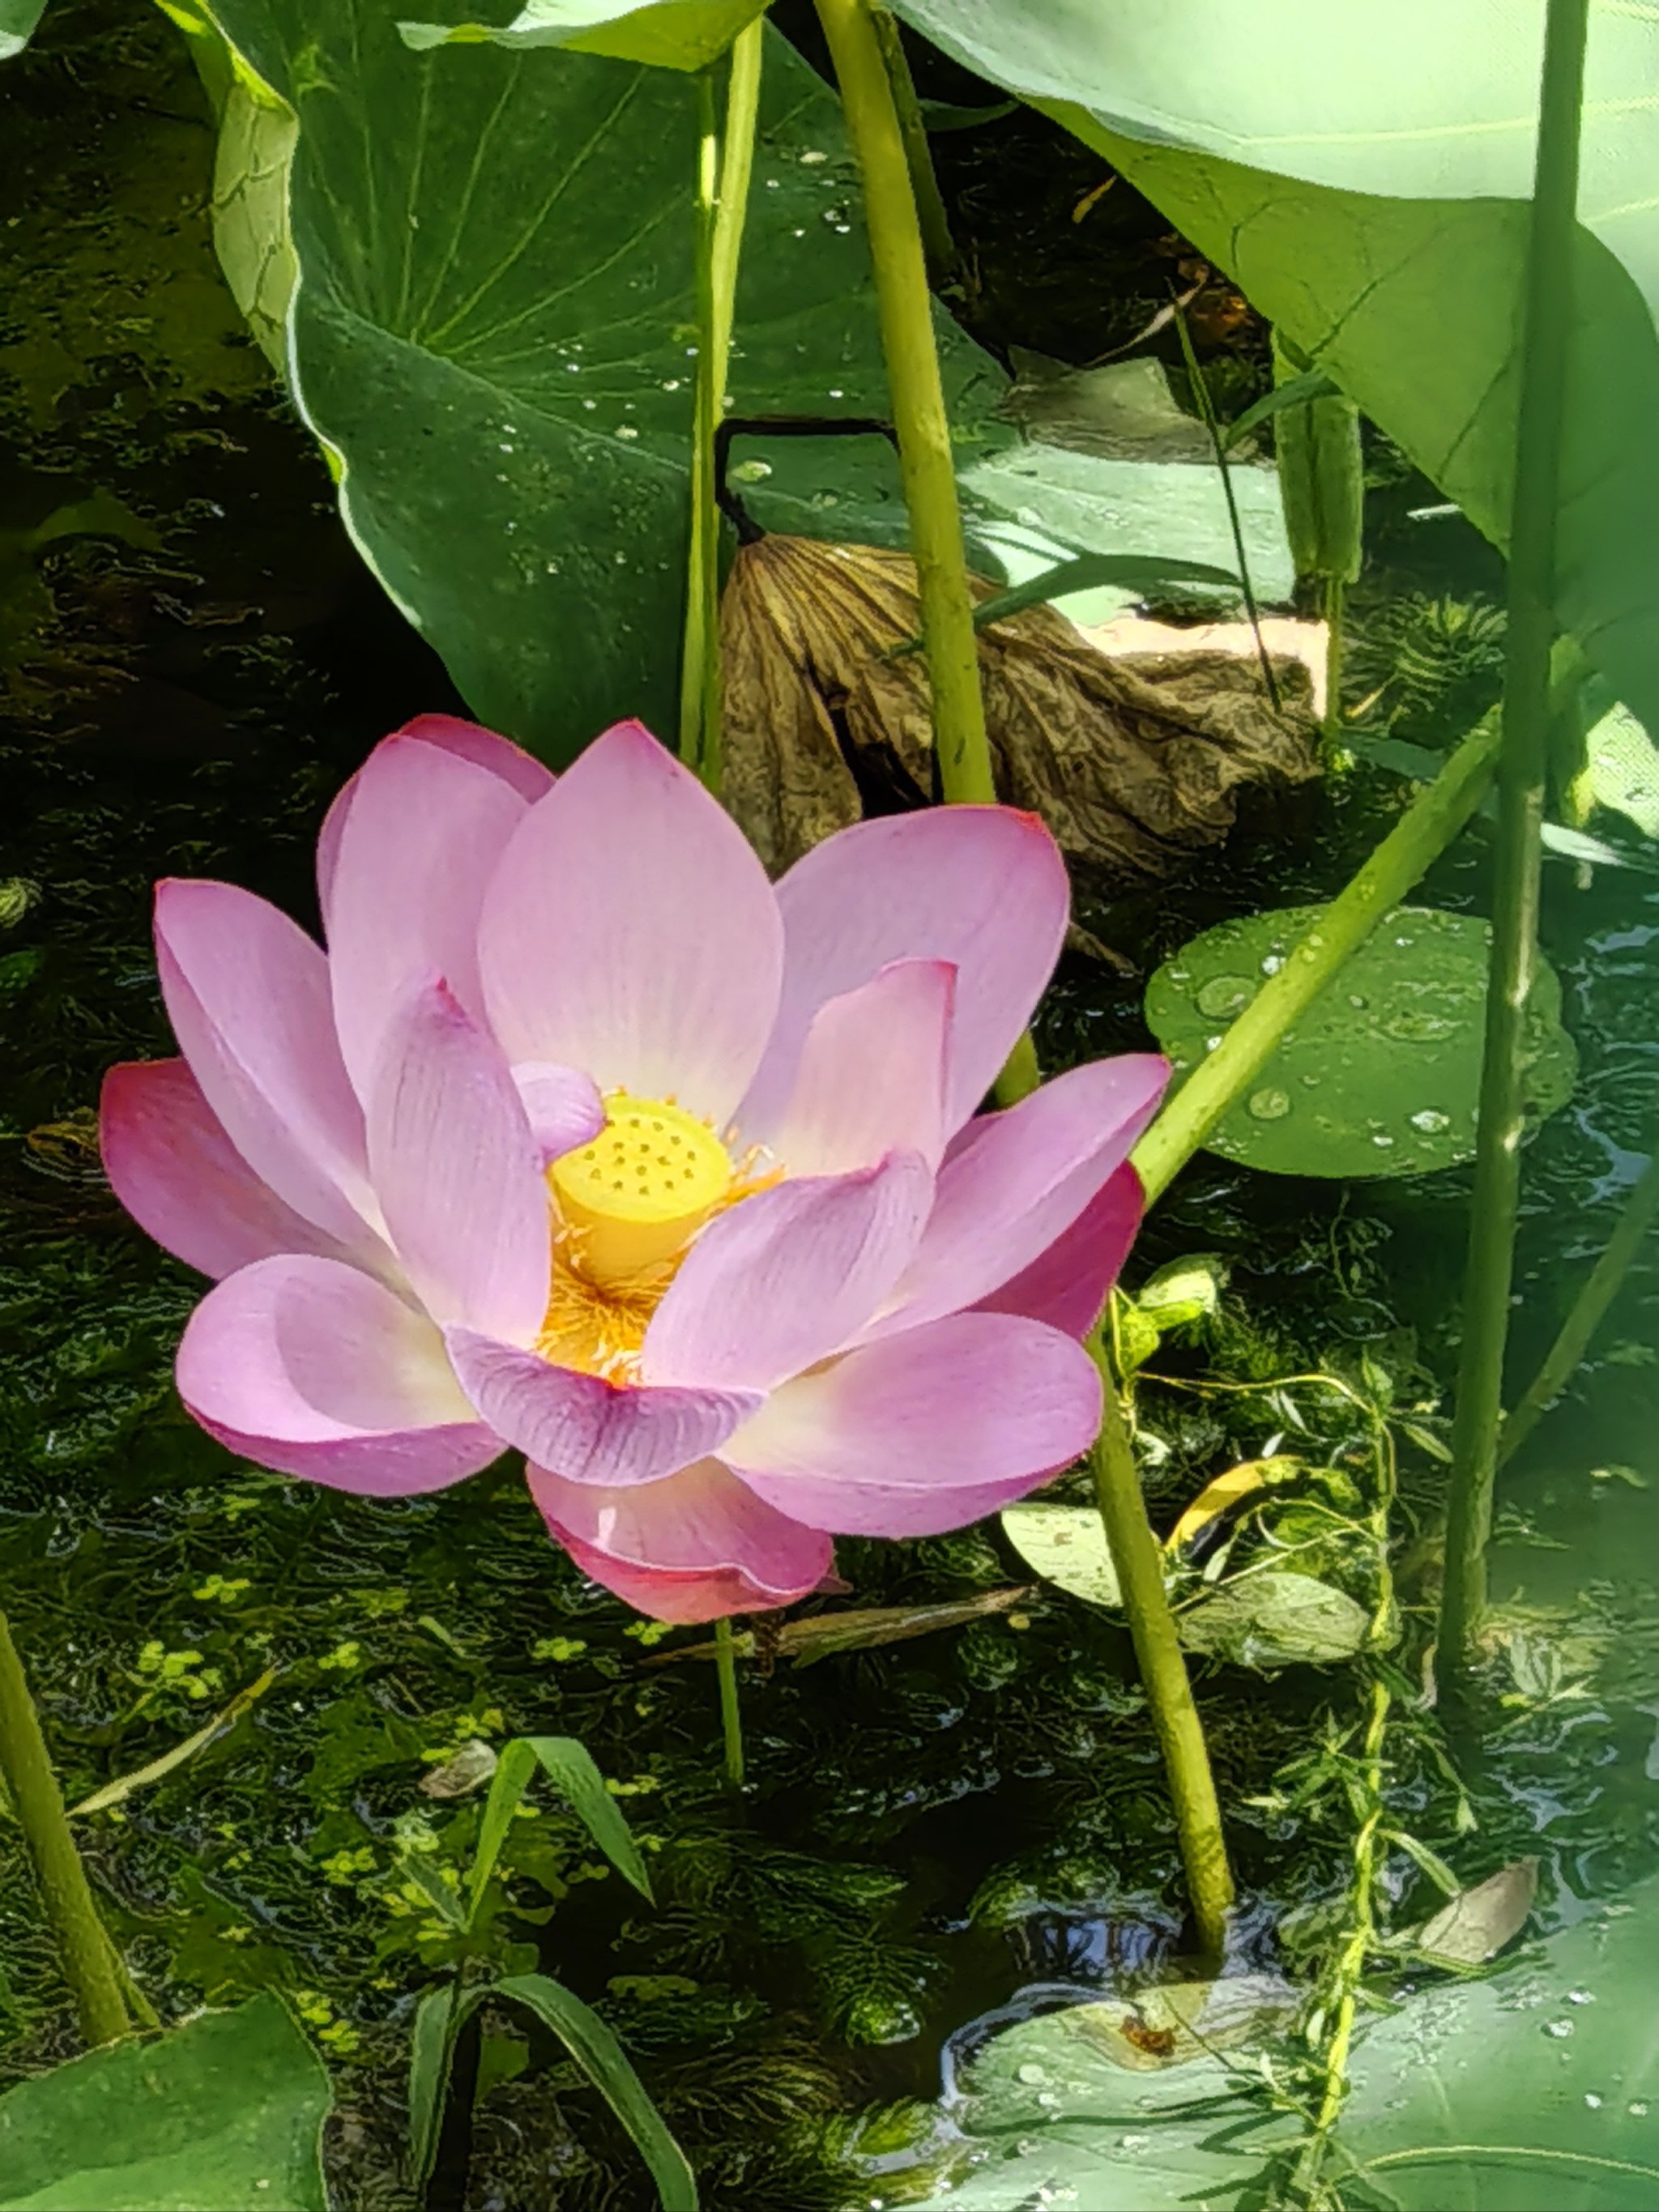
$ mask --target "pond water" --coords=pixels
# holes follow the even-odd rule
[[[450,1953],[387,1879],[399,1832],[459,1854],[474,1809],[422,1794],[420,1776],[468,1738],[555,1731],[586,1741],[651,1850],[659,1909],[636,1909],[556,1812],[521,1822],[508,1856],[553,1905],[492,1929],[498,1959],[545,1960],[611,2017],[701,2169],[709,2208],[856,2203],[844,2158],[865,2107],[866,2154],[905,2142],[904,2100],[932,2098],[945,2039],[1036,1983],[1134,1985],[1181,1957],[1178,1869],[1155,1747],[1125,1637],[1109,1618],[1041,1591],[961,1629],[744,1679],[752,1789],[735,1811],[720,1789],[713,1670],[667,1652],[552,1550],[511,1470],[392,1507],[308,1489],[236,1465],[184,1419],[170,1391],[170,1355],[198,1286],[127,1223],[97,1173],[92,1114],[109,1062],[169,1050],[149,940],[149,886],[170,872],[244,882],[314,925],[310,850],[326,799],[379,736],[416,712],[462,708],[440,664],[382,598],[339,526],[326,474],[241,331],[213,266],[205,214],[212,143],[203,102],[167,25],[101,0],[60,0],[41,50],[0,79],[0,133],[13,166],[0,313],[0,1179],[7,1223],[0,1258],[0,1579],[75,1800],[156,1756],[274,1668],[252,1715],[204,1759],[87,1825],[88,1855],[132,1960],[166,2014],[274,1983],[293,1992],[341,2075],[334,2161],[343,2204],[395,2206],[408,2009]],[[1542,1857],[1541,1925],[1566,1923],[1659,1864],[1659,1248],[1633,1270],[1573,1390],[1504,1479],[1496,1564],[1511,1704],[1462,1765],[1474,1827],[1433,1764],[1402,1754],[1397,1816],[1470,1881],[1530,1851]],[[1229,1262],[1226,1304],[1208,1341],[1165,1348],[1159,1372],[1257,1382],[1370,1352],[1424,1401],[1449,1381],[1468,1176],[1347,1185],[1264,1177],[1202,1156],[1151,1220],[1129,1279],[1194,1249]],[[1540,1357],[1659,1131],[1659,883],[1650,872],[1551,865],[1546,932],[1583,1065],[1577,1094],[1529,1149],[1516,1376]],[[981,340],[1086,359],[1124,341],[1140,293],[1157,302],[1156,219],[1121,185],[1084,228],[1070,210],[1100,179],[1093,156],[1023,116],[946,143],[941,176],[983,275],[969,313]],[[1395,778],[1366,769],[1245,827],[1194,880],[1085,915],[1137,975],[1067,957],[1042,1021],[1047,1063],[1144,1045],[1143,977],[1194,932],[1232,915],[1328,895],[1400,802]],[[1291,1669],[1267,1681],[1217,1665],[1200,1682],[1246,1898],[1239,1955],[1273,1960],[1279,1915],[1340,1887],[1349,1839],[1341,1820],[1261,1806],[1328,1708],[1352,1711],[1341,1670]],[[552,2172],[566,2212],[648,2204],[626,2145],[550,2047],[491,2035],[468,2204],[542,2205]],[[1456,518],[1411,520],[1435,495],[1378,449],[1360,634],[1405,592],[1492,594],[1495,564]],[[995,1525],[908,1546],[843,1545],[837,1565],[860,1606],[960,1601],[1030,1579]],[[0,2070],[15,2075],[70,2047],[12,1829],[0,1826]],[[1170,1445],[1154,1492],[1161,1517],[1285,1424],[1266,1405],[1146,1386],[1143,1418]],[[1419,1652],[1433,1594],[1434,1458],[1407,1454],[1398,1534],[1402,1593]],[[1480,832],[1436,871],[1423,902],[1480,911],[1487,875]],[[1492,686],[1490,667],[1430,702],[1419,734],[1443,744]],[[450,2141],[434,2202],[460,2203],[459,2145]],[[1024,137],[1042,131],[1048,160],[1022,198]],[[1249,366],[1224,331],[1220,374]]]

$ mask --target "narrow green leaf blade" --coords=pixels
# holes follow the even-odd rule
[[[500,1754],[483,1810],[473,1863],[469,1878],[470,1912],[475,1915],[514,1814],[538,1764],[535,1750],[527,1740],[517,1737],[507,1743]]]
[[[521,1738],[549,1778],[571,1805],[605,1856],[641,1895],[652,1901],[653,1894],[648,1873],[626,1820],[588,1752],[577,1740],[566,1737]]]
[[[408,2090],[410,2167],[416,2187],[423,2187],[433,2169],[451,2067],[454,2031],[459,2024],[456,1988],[450,1984],[425,1993],[418,2003],[411,2032]]]
[[[641,2154],[657,2186],[663,2212],[697,2212],[697,2185],[689,2162],[657,2111],[612,2032],[584,2002],[549,1976],[535,1974],[507,1978],[481,1993],[495,2000],[507,1999],[522,2004],[558,2036],[609,2104]]]
[[[1265,422],[1285,409],[1337,393],[1339,389],[1325,370],[1315,368],[1301,373],[1273,388],[1222,428],[1223,448],[1229,449]]]

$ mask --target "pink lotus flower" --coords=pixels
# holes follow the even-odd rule
[[[1032,816],[959,806],[862,823],[827,840],[773,887],[732,820],[638,724],[611,728],[561,778],[477,726],[429,716],[384,741],[335,802],[319,839],[319,883],[329,951],[262,899],[216,881],[164,881],[155,913],[161,984],[183,1058],[112,1068],[102,1099],[103,1155],[116,1193],[152,1237],[217,1281],[191,1316],[177,1360],[181,1399],[209,1432],[263,1467],[372,1496],[423,1492],[458,1481],[515,1446],[547,1526],[586,1571],[653,1616],[685,1622],[792,1601],[826,1575],[836,1532],[909,1536],[956,1528],[1027,1492],[1089,1447],[1100,1416],[1099,1381],[1082,1345],[1136,1229],[1141,1195],[1127,1154],[1161,1097],[1166,1064],[1139,1055],[1078,1067],[1006,1112],[974,1115],[1048,981],[1067,923],[1067,884],[1055,845]]]

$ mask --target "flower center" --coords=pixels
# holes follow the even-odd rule
[[[606,1100],[607,1126],[592,1142],[557,1159],[547,1175],[565,1229],[568,1264],[592,1286],[611,1291],[636,1284],[678,1255],[693,1234],[732,1194],[736,1172],[727,1151],[710,1127],[672,1102],[644,1099],[620,1091]]]

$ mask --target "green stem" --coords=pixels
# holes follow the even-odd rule
[[[1608,1243],[1593,1267],[1534,1379],[1504,1421],[1498,1440],[1496,1462],[1500,1469],[1522,1444],[1570,1381],[1613,1300],[1659,1210],[1659,1145],[1631,1194]]]
[[[1311,2203],[1334,2125],[1340,2117],[1348,2090],[1348,2064],[1360,1990],[1375,1933],[1378,1831],[1382,1814],[1382,1753],[1391,1699],[1386,1684],[1378,1677],[1372,1681],[1369,1720],[1362,1753],[1363,1774],[1360,1783],[1366,1810],[1352,1844],[1354,1874],[1350,1887],[1351,1920],[1331,1978],[1336,1994],[1330,2034],[1324,2055],[1324,2087],[1313,2131],[1301,2153],[1293,2185],[1294,2200]]]
[[[1326,673],[1326,702],[1321,732],[1328,748],[1340,744],[1343,734],[1342,699],[1346,586],[1340,575],[1326,576],[1323,587],[1324,612],[1328,633]]]
[[[0,1769],[18,1820],[64,1975],[76,2001],[82,2038],[89,2047],[111,2042],[130,2033],[130,2020],[112,1960],[112,1948],[97,1911],[73,1837],[18,1651],[3,1613],[0,1613]]]
[[[1453,755],[1439,775],[1419,797],[1232,1024],[1220,1043],[1176,1091],[1137,1147],[1133,1158],[1150,1203],[1159,1196],[1240,1095],[1254,1081],[1284,1035],[1475,812],[1486,790],[1500,743],[1501,720],[1494,709]]]
[[[1513,1273],[1526,1068],[1525,1021],[1536,964],[1541,829],[1553,704],[1550,678],[1560,452],[1566,407],[1581,108],[1589,0],[1549,0],[1527,282],[1510,554],[1503,748],[1499,765],[1493,945],[1452,1451],[1445,1572],[1437,1664],[1443,1676],[1467,1666],[1486,1607],[1486,1567]]]
[[[715,1623],[715,1655],[723,1735],[725,1778],[733,1791],[742,1790],[744,1779],[744,1758],[732,1631],[729,1617],[722,1616]]]
[[[720,417],[723,378],[715,351],[717,331],[714,255],[719,151],[713,66],[698,72],[699,134],[695,248],[698,337],[691,462],[690,549],[681,676],[679,750],[709,789],[718,794],[720,775],[719,732],[707,724],[706,711],[711,682],[718,696],[718,514],[715,504],[714,441]]]
[[[900,125],[868,0],[816,0],[841,90],[848,132],[860,172],[884,349],[917,575],[941,786],[946,800],[992,804],[995,800],[950,435],[936,348],[921,236]]]
[[[902,138],[930,283],[941,289],[958,274],[959,258],[938,184],[930,143],[899,27],[885,6],[872,4],[872,22],[886,70]]]
[[[1226,505],[1243,597],[1267,695],[1275,714],[1282,713],[1282,702],[1270,657],[1263,640],[1239,512],[1221,428],[1190,337],[1183,307],[1176,299],[1173,316],[1193,396],[1208,434]]]
[[[997,1105],[1004,1109],[1016,1104],[1039,1087],[1042,1079],[1033,1039],[1029,1031],[1023,1033],[994,1084],[994,1095]]]
[[[763,52],[764,21],[758,18],[737,36],[732,49],[723,141],[716,134],[714,70],[702,71],[699,82],[700,126],[696,254],[699,344],[694,418],[690,553],[680,707],[680,750],[717,796],[722,776],[722,690],[720,641],[720,517],[715,498],[715,443],[724,410],[740,252],[751,173]]]
[[[1164,1581],[1161,1550],[1151,1528],[1103,1332],[1097,1329],[1089,1342],[1104,1386],[1103,1422],[1092,1459],[1098,1508],[1129,1622],[1136,1656],[1163,1753],[1197,1936],[1205,1955],[1218,1963],[1224,1954],[1228,1912],[1235,1895],[1208,1754]]]

